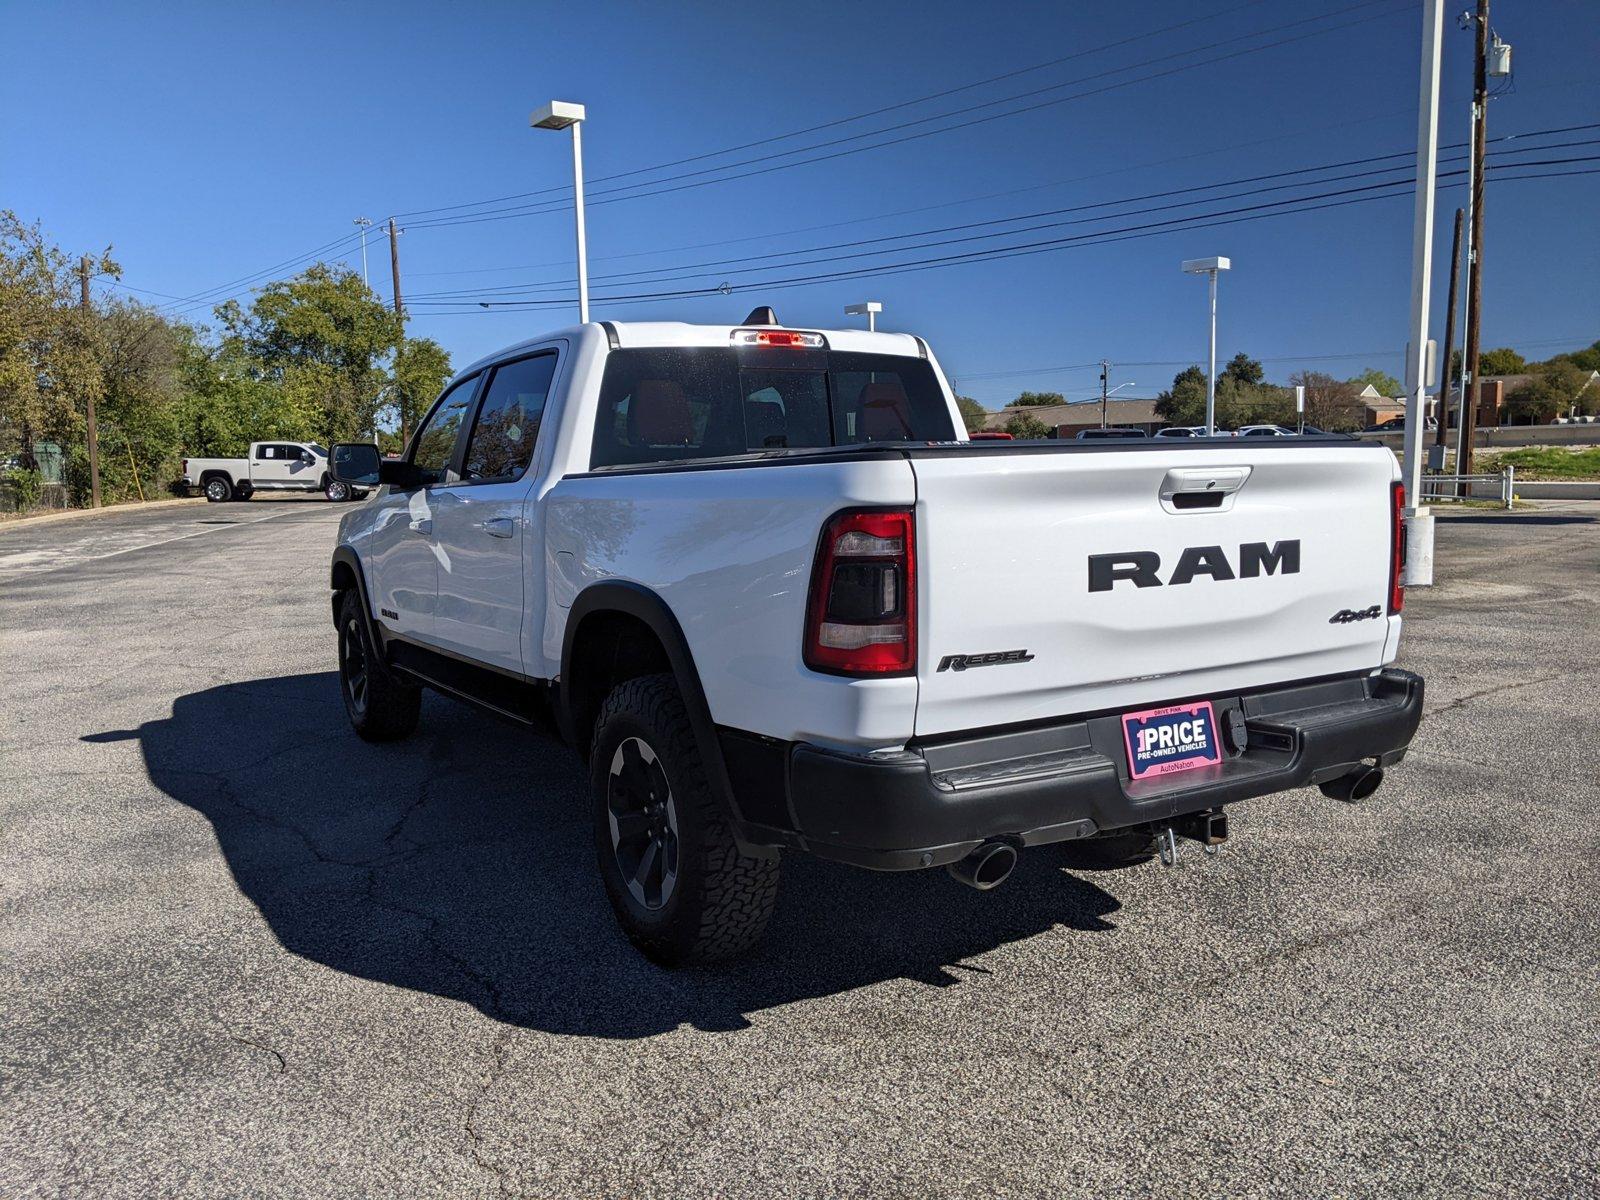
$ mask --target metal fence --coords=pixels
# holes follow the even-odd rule
[[[1421,492],[1417,502],[1477,499],[1497,499],[1509,511],[1514,505],[1515,466],[1507,466],[1499,474],[1425,474],[1422,479]]]

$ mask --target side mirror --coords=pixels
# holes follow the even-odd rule
[[[382,485],[390,485],[402,490],[411,490],[422,486],[422,472],[410,462],[381,459],[377,446],[371,443],[338,443],[332,449],[329,470],[333,479],[354,487],[371,488]]]
[[[303,449],[300,454],[300,462],[311,464],[315,462],[315,455],[311,452]]]
[[[380,459],[377,445],[369,443],[338,443],[333,446],[329,464],[330,473],[334,480],[348,485],[360,487],[374,487],[380,484]]]

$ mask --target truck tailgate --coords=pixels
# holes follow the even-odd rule
[[[1185,449],[1112,447],[1008,448],[1009,453],[924,453],[911,457],[917,483],[919,737],[1108,710],[1133,708],[1378,667],[1395,654],[1400,618],[1388,616],[1394,455],[1369,445],[1316,442],[1266,445],[1242,442]]]

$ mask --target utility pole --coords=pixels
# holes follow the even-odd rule
[[[1442,472],[1447,444],[1451,392],[1449,376],[1454,349],[1456,320],[1458,309],[1458,292],[1464,217],[1464,210],[1458,208],[1455,213],[1447,303],[1447,318],[1443,351],[1443,364],[1436,407],[1437,423],[1435,449],[1436,469]]]
[[[404,339],[404,320],[397,241],[398,232],[395,219],[391,217],[388,222],[388,230],[390,247],[393,290],[393,309],[399,319],[399,332],[396,343],[396,365],[398,369],[401,345]],[[395,382],[397,407],[400,419],[400,442],[403,453],[408,435],[404,396],[397,368]]]
[[[1108,422],[1107,414],[1108,396],[1107,386],[1110,363],[1106,360],[1100,360],[1101,402],[1101,429],[1107,428]]]
[[[1457,474],[1471,474],[1473,454],[1473,439],[1480,396],[1479,372],[1482,282],[1484,199],[1484,164],[1486,144],[1487,90],[1487,59],[1489,35],[1489,0],[1478,0],[1475,35],[1473,127],[1471,194],[1471,221],[1467,307],[1467,327],[1463,374],[1464,416],[1461,426]]]
[[[99,508],[102,504],[97,425],[96,403],[92,384],[86,391],[88,453],[90,465],[92,507]],[[86,338],[91,305],[90,292],[90,258],[86,255],[80,257],[79,271],[80,281],[80,306],[85,327],[84,332]]]

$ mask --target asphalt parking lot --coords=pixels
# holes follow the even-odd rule
[[[296,497],[0,528],[0,960],[0,1190],[9,1195],[1217,1195],[1579,1196],[1600,1194],[1600,762],[1595,743],[1600,660],[1600,507],[1441,520],[1437,588],[1410,597],[1403,663],[1428,676],[1429,711],[1414,752],[1370,802],[1348,807],[1304,791],[1235,807],[1233,841],[1216,857],[1098,872],[1063,848],[1030,851],[1010,884],[979,895],[936,873],[889,877],[791,858],[771,935],[760,954],[724,971],[666,973],[644,962],[616,933],[593,867],[575,757],[434,697],[417,736],[397,747],[366,746],[348,730],[336,687],[325,575],[339,507]]]

